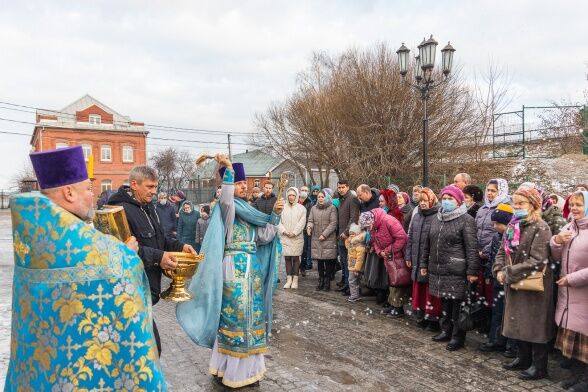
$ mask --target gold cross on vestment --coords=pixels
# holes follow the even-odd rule
[[[80,249],[72,249],[72,243],[70,239],[68,239],[65,244],[66,248],[65,250],[59,250],[57,253],[61,256],[66,255],[65,259],[68,265],[71,262],[72,258],[72,254],[74,255],[80,252]]]
[[[97,289],[98,294],[93,294],[87,297],[93,301],[98,298],[98,302],[97,302],[99,309],[102,309],[104,303],[103,299],[107,300],[113,297],[113,295],[111,294],[103,294],[104,289],[103,288],[101,284],[100,283]]]
[[[66,339],[67,345],[63,345],[59,348],[64,351],[67,351],[67,354],[66,354],[68,361],[71,361],[72,355],[73,357],[72,350],[77,350],[79,349],[83,346],[77,343],[72,345],[72,340],[71,336],[68,336],[67,341]]]
[[[135,332],[131,332],[130,339],[127,341],[123,341],[121,344],[126,347],[130,347],[130,352],[132,357],[133,356],[135,355],[135,347],[140,348],[141,348],[147,345],[143,342],[137,342],[135,341],[136,337],[134,333]]]
[[[42,312],[43,314],[44,304],[47,304],[51,302],[49,298],[44,298],[44,294],[43,296],[44,291],[42,290],[40,290],[38,299],[33,299],[32,302],[36,304],[39,304],[39,309],[41,314],[37,316],[39,316],[41,318],[43,317]]]

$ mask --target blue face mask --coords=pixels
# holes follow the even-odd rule
[[[450,212],[456,209],[457,206],[456,205],[453,201],[444,199],[441,202],[441,209],[445,212]]]
[[[515,209],[514,212],[514,216],[520,219],[524,219],[524,218],[528,217],[528,211],[525,209]]]

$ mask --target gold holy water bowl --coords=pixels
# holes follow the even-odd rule
[[[204,258],[204,254],[195,255],[190,253],[180,252],[169,252],[175,258],[178,265],[175,269],[164,269],[163,272],[166,276],[172,280],[168,289],[161,293],[160,297],[165,300],[176,302],[181,302],[189,300],[192,298],[192,294],[186,289],[187,280],[191,278],[195,273],[199,264]]]

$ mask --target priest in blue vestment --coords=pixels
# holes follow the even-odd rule
[[[250,206],[246,201],[247,185],[244,167],[239,163],[233,163],[222,153],[215,157],[221,167],[220,173],[223,180],[220,198],[213,212],[201,250],[205,257],[189,287],[194,296],[192,300],[177,305],[177,317],[180,324],[195,343],[213,349],[208,371],[227,387],[236,388],[258,383],[266,371],[263,353],[267,351],[267,345],[271,330],[272,310],[272,297],[276,287],[281,248],[276,227],[279,223],[284,204],[283,198],[277,201],[271,214],[265,214]]]
[[[142,264],[136,252],[139,244],[134,240],[127,246],[115,238],[101,233],[85,222],[92,219],[94,198],[81,146],[34,153],[30,157],[42,192],[19,194],[11,198],[14,253],[14,274],[12,298],[11,354],[4,391],[163,391],[167,389],[157,352],[152,326],[152,315],[149,285]]]

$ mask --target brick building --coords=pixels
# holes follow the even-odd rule
[[[133,122],[128,116],[124,116],[111,109],[88,94],[59,111],[43,110],[36,110],[36,123],[30,143],[35,151],[41,151],[78,145],[82,145],[86,159],[92,154],[94,163],[94,187],[97,196],[104,190],[115,189],[124,184],[128,184],[128,173],[134,166],[146,164],[146,131],[143,123]]]

